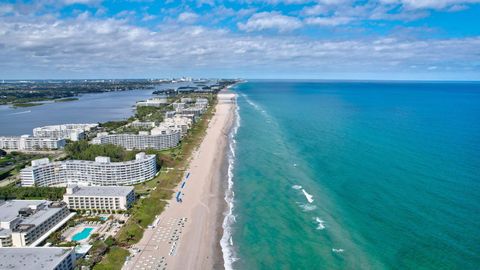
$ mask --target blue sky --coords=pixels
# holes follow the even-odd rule
[[[480,80],[480,0],[240,0],[236,1],[200,0],[168,1],[138,0],[72,0],[8,1],[2,0],[0,7],[0,79],[91,78],[157,78],[182,76],[205,77],[344,79],[474,80]]]

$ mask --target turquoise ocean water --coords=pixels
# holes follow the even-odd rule
[[[320,82],[280,81],[254,81],[237,85],[239,125],[232,133],[231,166],[231,188],[226,199],[232,199],[233,213],[224,222],[225,234],[222,243],[227,267],[235,269],[480,269],[480,83]]]

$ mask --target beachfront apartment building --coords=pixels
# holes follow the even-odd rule
[[[147,129],[156,127],[155,126],[155,122],[151,121],[142,122],[137,120],[138,121],[134,121],[128,125],[135,128],[145,128]]]
[[[88,123],[86,124],[73,124],[53,125],[38,127],[33,129],[33,136],[43,138],[62,139],[68,139],[73,141],[77,141],[85,137],[85,132],[89,131],[93,128],[97,127],[99,124]]]
[[[175,102],[171,104],[173,105],[172,106],[176,112],[178,112],[184,109],[186,105],[186,103],[180,102]]]
[[[66,192],[63,197],[64,202],[68,205],[68,208],[78,210],[88,210],[105,211],[110,212],[120,210],[128,210],[135,200],[134,188],[130,186],[84,186],[72,185],[67,187]]]
[[[44,138],[39,137],[35,137],[28,135],[24,135],[20,136],[0,136],[0,149],[11,150],[29,151],[42,150],[50,150],[59,149],[64,147],[66,143],[64,139]]]
[[[156,155],[147,155],[142,152],[135,155],[135,160],[120,162],[111,162],[109,157],[96,157],[95,161],[79,160],[70,160],[51,162],[46,158],[42,159],[33,160],[31,166],[22,169],[20,173],[22,186],[49,186],[75,184],[83,185],[106,186],[111,186],[134,185],[152,179],[155,175],[157,170]]]
[[[176,115],[176,111],[166,111],[165,114],[164,119],[165,117],[165,119],[174,117]]]
[[[129,150],[139,150],[152,149],[161,150],[171,148],[177,146],[181,138],[181,134],[180,130],[169,129],[162,132],[155,132],[156,128],[154,128],[150,133],[144,131],[137,134],[115,134],[99,133],[96,138],[92,139],[92,144],[112,144],[117,145]]]
[[[167,118],[161,123],[160,123],[158,127],[152,129],[151,134],[162,134],[160,133],[165,132],[168,130],[179,130],[181,134],[181,137],[185,136],[190,128],[191,128],[192,124],[193,121],[190,119],[185,117],[177,116],[178,117]]]
[[[168,104],[168,100],[166,96],[159,96],[161,97],[156,97],[142,101],[137,102],[136,105],[137,107],[142,106],[148,106],[159,107]]]
[[[19,269],[26,270],[73,270],[75,267],[75,259],[76,261],[75,253],[73,248],[49,247],[27,247],[17,248],[12,247],[8,248],[0,248],[0,269],[8,269],[15,270]]]
[[[74,214],[69,211],[65,203],[61,202],[52,202],[44,200],[12,200],[0,202],[0,247],[15,247],[36,246],[42,242],[53,232],[68,221]]]
[[[188,104],[189,103],[194,103],[195,101],[195,99],[193,98],[181,98],[180,101],[182,103]]]
[[[205,106],[205,108],[208,104],[208,99],[204,98],[197,98],[195,102],[196,105],[199,106]]]

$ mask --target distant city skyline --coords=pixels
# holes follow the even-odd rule
[[[73,0],[7,1],[0,3],[0,79],[72,79],[197,77],[265,79],[403,80],[480,80],[480,0],[284,0],[250,0],[228,1],[206,0],[161,1],[138,0],[130,1]]]

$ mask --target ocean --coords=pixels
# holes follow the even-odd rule
[[[230,213],[225,220],[222,244],[226,268],[238,269],[480,269],[480,83],[465,82],[351,82],[311,81],[251,81],[236,86],[238,110],[237,124],[231,132],[229,189],[226,198],[230,205]]]

